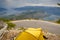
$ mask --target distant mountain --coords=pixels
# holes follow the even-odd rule
[[[26,19],[40,19],[50,21],[55,21],[59,19],[60,17],[60,16],[56,16],[56,15],[49,14],[43,11],[27,11],[23,12],[19,14],[15,14],[7,16],[5,16],[5,18],[13,20],[17,20]]]
[[[24,7],[18,8],[14,8],[14,10],[19,11],[24,11],[29,10],[33,10],[38,11],[36,10],[40,11],[44,11],[48,13],[49,14],[59,15],[60,17],[60,7],[54,7],[42,6],[26,6]]]
[[[60,7],[54,7],[42,6],[24,6],[26,7],[14,8],[8,10],[1,8],[0,10],[3,9],[1,10],[5,10],[3,11],[2,12],[1,14],[0,12],[1,15],[2,13],[4,14],[2,17],[5,18],[13,20],[25,19],[29,18],[28,19],[30,18],[37,19],[50,20],[54,20],[52,21],[59,19],[60,19]],[[8,13],[6,14],[4,13]]]
[[[56,20],[60,19],[60,16],[52,15],[49,16],[44,18],[43,20],[47,20],[48,22],[48,20],[52,21],[56,21]]]
[[[22,19],[42,19],[46,17],[51,16],[43,11],[25,11],[27,12],[23,12],[19,14],[8,15],[10,16],[6,17],[5,15],[5,18],[14,19],[14,20],[17,19],[15,20]]]
[[[0,17],[5,14],[6,14],[7,9],[3,8],[0,8]]]
[[[6,11],[8,9],[2,8],[0,8],[0,12]]]
[[[11,15],[16,13],[16,11],[12,9],[0,8],[0,17]]]

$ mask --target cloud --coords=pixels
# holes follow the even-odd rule
[[[60,3],[60,0],[0,0],[0,7],[4,7],[9,8],[17,7],[28,6],[32,6],[30,5],[34,6],[35,4],[35,6],[39,5],[37,6],[44,5],[54,5],[58,3],[59,1]]]
[[[5,0],[0,0],[0,7],[6,6],[5,5]]]

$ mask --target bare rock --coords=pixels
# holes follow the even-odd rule
[[[1,40],[13,40],[15,36],[16,37],[21,31],[19,30],[10,30],[4,34]],[[60,40],[60,39],[57,35],[47,32],[42,32],[44,33],[44,37],[45,35],[48,39],[45,40]]]

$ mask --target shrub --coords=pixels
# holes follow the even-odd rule
[[[56,23],[60,24],[60,18],[57,22],[56,20]]]

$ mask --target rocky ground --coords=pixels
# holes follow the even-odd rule
[[[14,36],[15,37],[22,31],[18,30],[10,30],[8,31],[3,34],[1,39],[0,40],[14,40]],[[44,34],[48,39],[45,40],[60,40],[60,39],[57,35],[46,32],[44,32]]]

